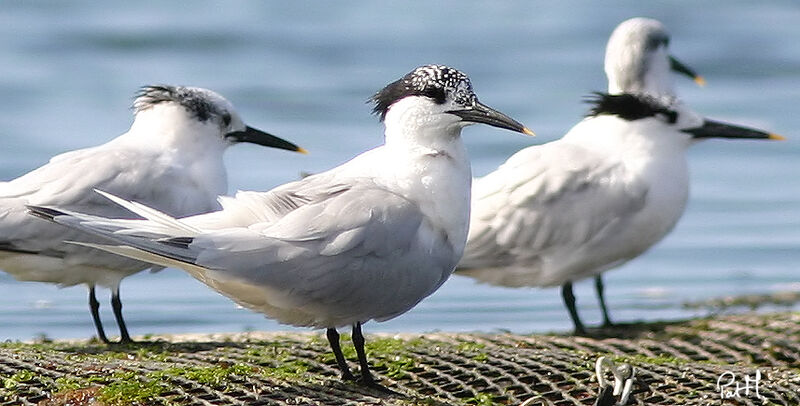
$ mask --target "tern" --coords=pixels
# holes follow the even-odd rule
[[[43,166],[8,182],[0,182],[0,269],[23,281],[49,282],[65,286],[84,284],[88,286],[90,311],[100,340],[109,343],[99,317],[95,285],[111,288],[111,303],[120,332],[121,342],[131,342],[122,314],[119,286],[122,279],[150,267],[148,263],[132,260],[84,246],[68,244],[64,240],[91,242],[81,233],[27,215],[26,205],[50,205],[114,217],[126,216],[130,213],[93,192],[95,188],[142,202],[174,216],[194,215],[219,209],[216,197],[227,192],[227,178],[222,153],[231,145],[243,142],[301,152],[305,150],[282,139],[245,125],[229,101],[213,91],[194,87],[156,85],[141,87],[133,104],[135,119],[127,132],[100,146],[67,152],[56,156]]]
[[[622,22],[613,31],[607,44],[604,65],[604,69],[608,79],[608,94],[637,94],[668,99],[676,99],[671,71],[688,76],[701,86],[705,84],[705,80],[693,70],[669,53],[670,36],[665,26],[660,22],[651,18],[635,17]],[[595,275],[595,285],[603,316],[603,325],[607,327],[612,325],[604,297],[604,287],[601,274]],[[472,267],[474,262],[486,263],[487,258],[477,258],[471,253],[472,245],[468,243],[466,257],[462,263],[462,267]],[[562,287],[562,295],[569,309],[574,297],[571,284],[572,280],[568,280]],[[473,204],[481,205],[480,199],[474,198]],[[576,326],[580,325],[580,320],[573,318]],[[475,182],[476,187],[484,182]],[[538,174],[529,174],[533,177]]]
[[[593,104],[588,115],[559,140],[523,149],[512,156],[496,170],[474,182],[472,204],[472,216],[467,247],[458,272],[486,283],[509,287],[535,286],[540,287],[562,286],[562,294],[578,335],[586,331],[577,313],[571,285],[573,281],[596,276],[642,254],[671,231],[684,212],[689,192],[689,175],[686,156],[687,149],[697,141],[709,138],[758,139],[784,139],[778,135],[703,118],[678,101],[637,94],[616,94],[598,93],[588,101]]]
[[[670,36],[665,26],[660,21],[650,18],[636,17],[624,21],[615,28],[610,37],[606,49],[604,68],[608,81],[608,93],[613,94],[629,93],[649,95],[655,97],[677,99],[670,70],[692,78],[700,86],[705,86],[705,79],[668,52]],[[612,326],[604,295],[604,286],[601,273],[595,276],[595,287],[602,313],[604,328]],[[569,286],[563,286],[567,297],[573,297],[571,282]]]
[[[241,305],[285,324],[325,329],[343,380],[355,380],[341,351],[337,328],[352,326],[352,337],[361,370],[360,384],[385,390],[369,372],[361,326],[369,320],[384,321],[405,313],[447,281],[463,252],[468,230],[471,168],[460,134],[463,127],[480,123],[532,135],[530,129],[478,101],[468,77],[459,71],[439,64],[419,67],[373,95],[374,111],[385,125],[385,143],[358,156],[340,166],[264,192],[239,192],[235,196],[221,199],[223,210],[204,215],[176,219],[137,203],[104,194],[147,220],[111,220],[52,207],[30,207],[32,213],[60,224],[109,238],[117,243],[92,246],[159,265],[178,267]]]

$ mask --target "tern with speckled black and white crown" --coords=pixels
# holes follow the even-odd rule
[[[701,82],[699,77],[667,53],[668,36],[662,24],[652,19],[636,18],[624,22],[614,31],[608,45],[605,64],[610,94],[597,94],[588,101],[593,105],[588,115],[561,139],[545,144],[526,148],[513,155],[497,169],[473,182],[472,217],[467,245],[457,273],[491,284],[508,287],[562,287],[562,296],[578,335],[586,332],[576,309],[571,283],[594,276],[606,327],[611,324],[603,294],[602,273],[642,254],[671,231],[682,215],[688,198],[689,182],[686,154],[688,147],[705,138],[783,139],[778,135],[704,119],[676,100],[669,73],[672,68]]]
[[[66,240],[85,242],[100,241],[77,232],[27,215],[26,205],[50,205],[115,217],[130,215],[127,211],[92,191],[98,189],[149,205],[171,215],[180,216],[204,213],[218,208],[217,196],[227,193],[227,178],[222,154],[230,145],[245,142],[305,153],[302,148],[269,134],[245,125],[231,103],[215,92],[203,88],[158,85],[142,87],[134,102],[135,119],[129,131],[100,146],[68,152],[52,158],[49,163],[13,180],[0,183],[0,269],[20,280],[54,283],[63,286],[86,284],[89,289],[89,306],[99,339],[108,342],[99,314],[99,304],[95,295],[95,285],[112,289],[112,305],[122,342],[131,342],[122,314],[119,286],[121,279],[153,266],[144,262],[132,260],[84,246],[65,243]]]
[[[471,171],[460,133],[465,126],[480,123],[533,135],[525,126],[479,102],[466,75],[444,65],[421,66],[373,95],[374,111],[385,124],[385,144],[359,155],[343,165],[276,188],[268,192],[240,192],[234,197],[222,199],[223,211],[178,220],[131,201],[109,197],[147,220],[114,220],[72,212],[55,207],[30,207],[34,214],[64,225],[106,237],[117,243],[94,247],[163,266],[177,266],[237,303],[286,324],[325,329],[344,380],[355,380],[341,351],[337,327],[352,326],[352,336],[361,369],[361,384],[385,390],[373,377],[368,368],[361,325],[370,320],[385,321],[401,315],[438,289],[449,277],[462,254],[467,235]]]

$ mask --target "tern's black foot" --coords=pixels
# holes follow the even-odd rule
[[[578,336],[588,336],[589,334],[587,330],[582,323],[579,318],[573,319],[574,325],[573,335]]]
[[[342,373],[341,378],[343,381],[348,382],[356,382],[358,381],[356,377],[348,370],[348,371]]]
[[[388,396],[403,396],[403,395],[384,386],[377,382],[370,375],[367,379],[363,376],[355,382],[361,386],[362,386],[376,391]]]
[[[99,342],[103,344],[108,345],[112,344],[112,343],[107,337],[103,336],[98,336],[100,337],[93,337],[89,340]]]
[[[121,327],[121,334],[119,343],[125,345],[131,344],[135,344],[136,342],[132,339],[124,326],[124,322],[120,325]]]
[[[371,373],[367,359],[365,349],[365,341],[361,329],[361,323],[359,321],[353,325],[352,334],[352,339],[358,358],[361,371],[361,378],[356,382],[360,385],[374,390],[388,396],[403,396],[399,393],[391,390],[376,382]]]

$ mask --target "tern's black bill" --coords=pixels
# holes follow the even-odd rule
[[[781,140],[786,139],[779,135],[745,127],[715,121],[706,119],[701,127],[682,130],[682,131],[693,135],[694,139],[713,138],[726,138],[749,139],[764,139]]]
[[[673,71],[683,74],[693,79],[697,84],[701,85],[701,86],[705,84],[705,79],[701,76],[700,76],[693,70],[684,64],[674,57],[670,56],[669,58],[670,62],[670,66]]]
[[[531,135],[535,135],[531,130],[515,120],[481,103],[476,101],[474,105],[468,108],[460,110],[452,110],[447,112],[461,118],[465,121],[476,123],[481,123],[526,134]]]
[[[308,152],[306,150],[292,143],[262,131],[249,126],[247,126],[245,130],[228,133],[224,137],[234,142],[247,142],[269,147],[304,153]]]

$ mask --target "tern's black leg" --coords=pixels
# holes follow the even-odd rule
[[[89,304],[90,310],[96,329],[98,337],[103,343],[109,344],[110,342],[106,336],[100,319],[99,312],[99,303],[96,298],[95,287],[94,285],[89,285]]]
[[[118,286],[112,290],[111,302],[113,310],[120,332],[121,339],[120,343],[124,344],[133,343],[133,341],[130,337],[122,314],[122,304],[119,295],[119,288]]]
[[[347,364],[344,356],[341,350],[340,345],[340,340],[338,332],[335,328],[327,328],[327,338],[335,356],[336,361],[339,368],[342,373],[342,380],[349,381],[355,381],[356,379],[350,370]]]
[[[398,393],[387,388],[375,381],[370,371],[365,351],[365,341],[361,329],[361,322],[357,322],[353,325],[352,332],[352,339],[358,358],[361,370],[361,377],[359,383],[367,387],[386,393],[386,394],[399,395]]]
[[[371,374],[366,357],[365,348],[365,340],[362,333],[360,321],[352,326],[352,339],[358,358],[359,363],[361,370],[361,382],[369,386],[375,383],[374,379]]]
[[[586,332],[577,312],[575,305],[575,297],[573,293],[572,286],[572,282],[566,282],[562,287],[562,297],[565,304],[569,312],[575,327],[574,335],[585,335]]]
[[[604,295],[604,286],[602,278],[602,275],[597,275],[595,278],[595,286],[597,294],[601,308],[603,316],[603,323],[602,327],[607,328],[615,326],[610,319]]]

